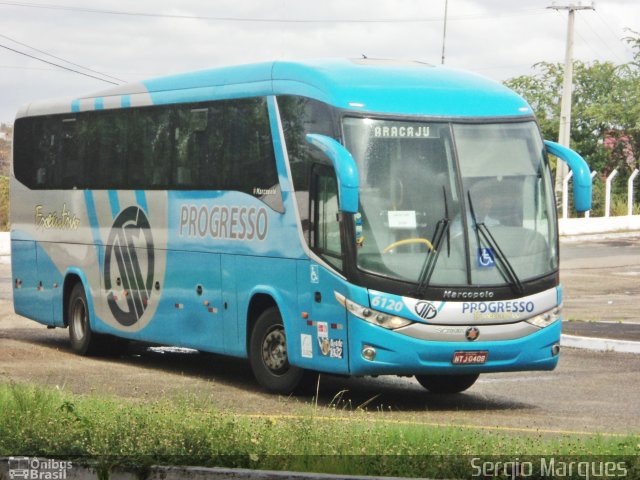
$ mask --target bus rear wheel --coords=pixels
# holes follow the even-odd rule
[[[78,354],[88,356],[120,356],[126,354],[128,350],[128,340],[122,338],[106,335],[97,334],[91,330],[91,318],[85,291],[82,283],[76,283],[71,292],[69,299],[67,313],[67,322],[69,330],[70,343],[73,351]]]
[[[415,376],[418,382],[426,389],[432,393],[437,394],[454,394],[459,393],[468,389],[475,383],[479,376],[479,374],[466,374],[464,375],[417,375]]]
[[[249,348],[249,357],[251,368],[258,383],[267,390],[274,393],[288,394],[294,391],[304,376],[304,370],[289,364],[284,326],[281,316],[277,308],[273,307],[264,311],[258,318],[251,333]]]
[[[71,347],[74,352],[81,355],[92,355],[98,353],[99,347],[99,340],[91,330],[90,313],[84,288],[81,283],[76,283],[73,288],[70,295],[68,304],[67,317]]]

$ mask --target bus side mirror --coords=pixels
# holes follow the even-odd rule
[[[331,161],[335,170],[338,184],[339,205],[340,211],[347,213],[357,213],[359,205],[359,181],[357,165],[351,154],[342,145],[332,138],[324,135],[316,134],[307,134],[306,137],[307,142],[321,150]]]
[[[585,161],[579,154],[574,151],[555,142],[545,140],[544,142],[547,152],[567,163],[573,174],[573,185],[574,205],[577,212],[586,212],[592,208],[592,185],[589,167]]]

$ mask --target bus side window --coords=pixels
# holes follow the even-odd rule
[[[175,184],[179,187],[185,187],[192,186],[192,174],[191,170],[193,166],[193,159],[190,159],[190,149],[192,138],[192,133],[190,129],[190,119],[191,115],[190,108],[186,107],[177,108],[177,116],[174,130],[175,148],[175,153],[174,178]]]
[[[337,139],[337,135],[334,129],[334,124],[331,107],[321,102],[304,97],[294,96],[280,96],[277,100],[285,138],[293,185],[295,192],[305,240],[311,245],[311,232],[310,228],[311,219],[309,215],[310,209],[311,167],[316,162],[326,162],[326,159],[318,149],[310,146],[306,140],[306,134],[312,133],[325,135]]]
[[[266,102],[264,98],[249,98],[226,102],[224,113],[226,119],[219,129],[223,132],[222,149],[224,157],[222,164],[223,181],[226,189],[240,191],[259,199],[275,211],[284,211],[277,170],[274,150]]]
[[[13,152],[14,158],[14,172],[17,179],[30,188],[44,188],[48,179],[48,169],[45,160],[45,153],[47,149],[47,137],[42,119],[25,117],[17,119],[15,123]]]
[[[82,161],[78,156],[76,141],[77,134],[76,130],[77,122],[77,118],[62,118],[61,133],[60,150],[58,158],[58,168],[59,172],[57,186],[59,188],[82,188],[84,182],[83,175]]]
[[[333,169],[325,165],[313,164],[312,171],[311,190],[312,194],[311,215],[312,221],[311,236],[312,248],[328,262],[340,270],[342,269],[342,253],[340,231],[340,226],[338,218],[339,210],[337,181]]]

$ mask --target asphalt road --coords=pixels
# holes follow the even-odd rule
[[[484,428],[534,434],[558,435],[563,432],[602,433],[609,435],[640,433],[640,397],[639,393],[640,355],[563,349],[558,369],[552,372],[532,372],[483,375],[470,390],[458,396],[437,396],[426,393],[414,379],[393,377],[351,379],[323,376],[320,383],[319,409],[331,415],[350,415],[362,404],[373,418],[438,425],[480,426]],[[99,392],[123,397],[152,399],[193,394],[214,407],[239,413],[276,415],[308,412],[313,399],[305,396],[284,398],[263,393],[256,385],[246,362],[214,355],[140,349],[120,358],[88,358],[75,356],[69,350],[66,330],[52,330],[13,314],[10,301],[11,279],[8,265],[0,265],[0,380],[54,385],[79,393]],[[562,280],[565,285],[565,314],[582,316],[593,312],[593,305],[587,306],[593,297],[605,302],[604,312],[615,319],[617,309],[625,318],[624,323],[638,323],[638,282],[633,272],[640,271],[639,238],[612,247],[598,242],[562,245]],[[611,282],[620,280],[624,288],[611,297],[606,294]],[[584,295],[572,304],[571,295]],[[615,303],[609,304],[607,298],[615,298]]]
[[[476,384],[464,394],[452,396],[430,395],[411,378],[388,377],[351,379],[321,376],[319,406],[322,414],[349,414],[364,404],[373,418],[435,424],[471,425],[500,430],[551,435],[567,432],[622,434],[640,432],[638,381],[640,373],[640,355],[620,354],[563,349],[558,369],[552,372],[532,372],[482,375]],[[4,300],[0,305],[0,381],[24,382],[56,386],[78,393],[98,392],[122,397],[151,399],[189,394],[201,397],[203,402],[220,409],[249,414],[287,415],[308,412],[313,400],[310,396],[284,398],[263,393],[257,386],[245,361],[212,355],[147,349],[136,351],[120,358],[90,358],[75,356],[69,349],[66,329],[51,330],[8,312],[10,305]]]
[[[594,321],[611,323],[610,327],[602,326],[592,334],[611,336],[613,338],[620,338],[619,329],[620,325],[628,325],[627,329],[628,339],[640,340],[640,255],[640,233],[632,236],[586,241],[562,241],[560,250],[561,282],[564,288],[564,309],[565,331],[575,330],[573,334],[593,330],[584,325],[572,325],[572,321]]]

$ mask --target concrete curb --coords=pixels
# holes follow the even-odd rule
[[[634,238],[640,237],[640,230],[628,230],[630,231],[616,232],[608,232],[589,234],[582,234],[560,235],[560,243],[571,243],[594,242],[606,240],[610,240]]]
[[[564,334],[561,337],[561,346],[570,348],[585,349],[599,351],[604,351],[620,353],[627,353],[640,354],[640,342],[589,337],[568,335]]]
[[[108,479],[113,480],[138,480],[142,478],[146,480],[235,480],[239,479],[262,480],[395,480],[410,480],[402,477],[356,476],[298,472],[222,468],[159,466],[152,466],[141,475],[132,471],[116,470],[109,472]],[[28,476],[23,478],[63,478],[67,480],[97,480],[104,477],[99,476],[96,468],[72,463],[69,468],[28,469]],[[0,480],[12,478],[9,474],[9,458],[3,456],[0,460]],[[42,462],[48,461],[44,458],[38,458]],[[32,472],[37,475],[32,477]]]
[[[149,475],[145,480],[177,480],[186,478],[207,480],[212,479],[220,480],[233,479],[255,479],[266,480],[270,479],[287,480],[336,480],[340,479],[351,480],[373,480],[377,479],[394,480],[403,480],[399,477],[359,476],[326,474],[298,472],[239,469],[214,468],[192,467],[171,467],[153,466]]]

